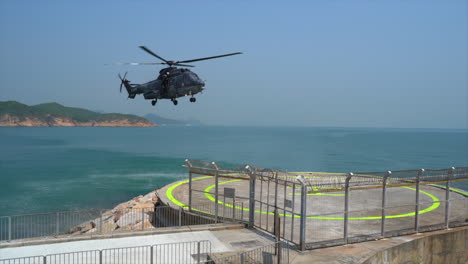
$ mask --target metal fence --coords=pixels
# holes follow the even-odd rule
[[[207,263],[207,258],[211,253],[211,241],[203,240],[205,241],[180,242],[178,243],[161,244],[146,246],[142,246],[85,251],[56,254],[10,259],[0,260],[0,264],[155,264],[162,263],[166,264],[193,263]]]
[[[216,221],[209,213],[205,214],[199,212],[187,210],[181,207],[161,206],[154,208],[129,208],[106,210],[87,210],[60,212],[8,216],[0,217],[0,241],[10,241],[20,239],[39,237],[49,237],[87,235],[107,234],[117,232],[148,230],[165,227],[213,224],[212,223],[233,221],[232,216],[226,217],[222,217]],[[202,208],[202,211],[210,212],[209,206]]]
[[[20,215],[8,216],[4,216],[0,217],[0,241],[9,240],[21,239],[33,237],[42,237],[70,233],[72,227],[79,225],[86,222],[89,224],[89,229],[93,228],[100,222],[97,220],[102,214],[102,210],[82,210],[78,211],[71,211]],[[76,229],[75,232],[79,232],[81,229],[80,230]]]
[[[212,202],[214,207],[210,213],[221,218],[223,210],[233,210],[233,215],[238,215],[251,226],[274,234],[275,212],[281,217],[281,238],[298,246],[302,250],[357,242],[381,238],[449,228],[468,224],[468,193],[454,188],[453,184],[468,181],[468,167],[441,169],[429,169],[360,173],[290,173],[251,166],[242,166],[234,168],[225,168],[213,162],[186,160],[189,171],[189,185],[188,210],[196,210],[200,203],[205,203],[207,196]],[[234,204],[240,202],[246,206],[241,207]],[[192,174],[205,175],[195,178]]]
[[[229,255],[216,256],[212,256],[206,263],[221,264],[234,264],[232,263],[240,264],[253,263],[274,264],[289,263],[289,254],[288,245],[283,242],[275,242],[275,243],[268,245],[245,251]]]

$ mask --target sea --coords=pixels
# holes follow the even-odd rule
[[[418,129],[351,128],[299,127],[243,127],[221,126],[162,126],[148,128],[70,127],[0,128],[0,216],[97,208],[102,209],[111,208],[138,195],[147,193],[177,180],[188,177],[187,170],[184,166],[184,159],[192,159],[217,162],[226,166],[248,164],[287,171],[366,172],[428,168],[468,167],[468,130]],[[460,188],[468,190],[467,182],[455,184]]]

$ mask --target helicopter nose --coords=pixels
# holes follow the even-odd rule
[[[200,86],[204,86],[205,84],[196,74],[192,74],[194,75],[191,75],[191,79],[195,82],[196,85]]]

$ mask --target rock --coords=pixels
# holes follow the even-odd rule
[[[104,223],[103,222],[103,227],[102,232],[104,233],[113,231],[117,229],[118,227],[118,225],[114,222],[111,220],[112,221],[108,221]]]
[[[115,223],[120,227],[124,227],[128,225],[133,225],[137,223],[142,222],[142,213],[140,212],[128,212],[120,217],[118,221]]]
[[[129,203],[130,202],[125,202],[123,203],[122,203],[118,205],[115,207],[114,206],[114,210],[119,210],[126,209],[128,207]]]
[[[101,232],[105,233],[108,232],[112,232],[115,230],[141,230],[143,224],[143,229],[150,229],[154,228],[151,222],[154,211],[155,204],[159,204],[159,198],[157,197],[156,190],[155,190],[145,195],[140,195],[126,202],[118,204],[115,208],[102,213],[102,229],[101,226],[101,217],[98,217],[90,221],[85,222],[70,229],[67,233],[72,234],[77,234]]]
[[[149,220],[149,216],[148,218],[144,218],[146,219],[142,222],[144,223],[139,223],[133,226],[133,229],[141,229],[143,224],[143,229],[153,229],[154,227]]]
[[[143,203],[140,203],[134,206],[132,209],[144,209],[144,212],[147,212],[154,211],[154,204],[151,202],[147,202]]]
[[[116,222],[118,222],[122,215],[124,215],[124,212],[127,210],[125,209],[119,209],[121,210],[116,210],[114,213],[114,217],[113,221]]]
[[[98,229],[97,228],[93,228],[91,229],[84,233],[94,233],[98,232]]]
[[[85,223],[78,225],[70,229],[67,233],[70,234],[80,234],[85,233],[91,229],[95,227],[92,222],[85,222]]]
[[[102,218],[102,222],[104,226],[105,226],[107,222],[111,222],[114,223],[114,216],[112,215],[104,215],[103,213]],[[94,226],[96,228],[99,230],[100,230],[101,220],[101,218],[97,218],[91,221],[91,222]]]
[[[107,216],[114,216],[115,210],[109,210],[107,211],[102,214],[104,216],[102,217]]]
[[[152,202],[155,203],[157,203],[159,201],[159,197],[155,195],[152,197]]]
[[[71,229],[69,229],[67,233],[70,234],[74,234],[80,231],[81,231],[81,226],[76,226],[72,227]]]
[[[81,233],[85,233],[90,230],[94,228],[93,224],[90,222],[89,222],[85,225],[84,225],[80,231]]]
[[[119,226],[118,229],[115,230],[119,231],[130,230],[134,230],[138,228],[135,228],[131,225],[127,225],[129,226]]]

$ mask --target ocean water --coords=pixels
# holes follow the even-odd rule
[[[187,177],[186,169],[182,167],[186,158],[213,161],[231,165],[249,164],[291,171],[359,172],[427,168],[440,168],[468,166],[468,130],[433,130],[344,128],[225,127],[166,127],[150,128],[0,128],[0,216],[8,215],[93,208],[110,208],[140,194],[144,194],[179,179]],[[459,183],[458,187],[468,189],[467,183]]]

